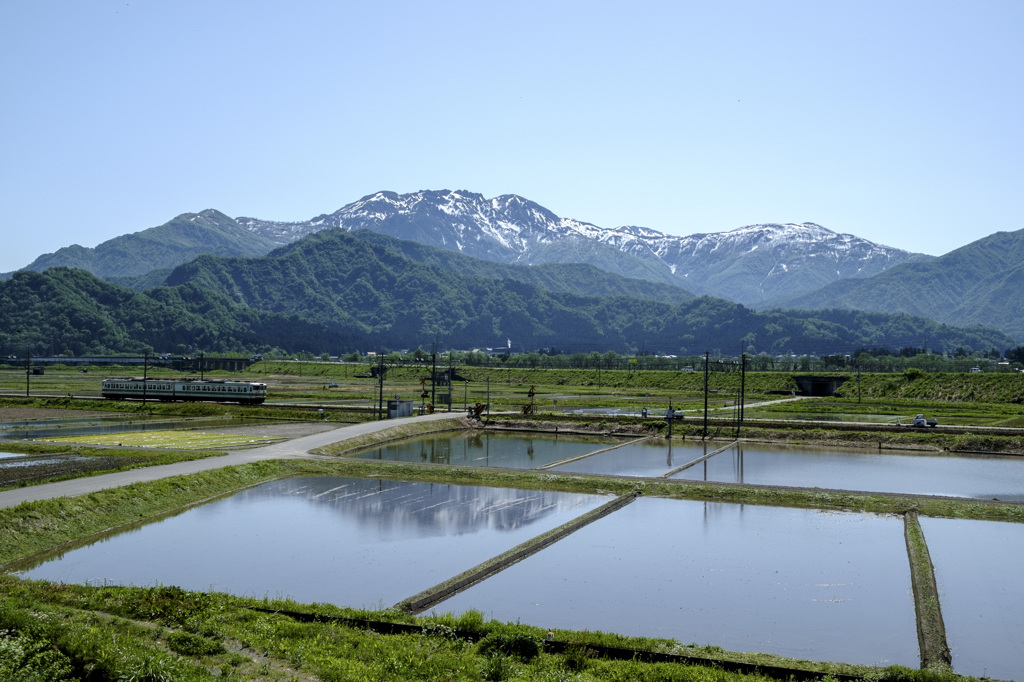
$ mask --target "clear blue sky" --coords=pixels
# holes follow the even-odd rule
[[[163,223],[178,214],[216,208],[230,215],[280,220],[309,219],[379,190],[466,189],[489,196],[517,193],[557,213],[609,228],[632,223],[676,234],[725,231],[757,222],[810,222],[904,249],[940,255],[991,233],[1024,229],[1024,1],[614,2],[446,2],[196,2],[78,1],[4,2],[0,8],[0,114],[2,125],[0,273],[22,267],[41,254],[74,243],[86,246]]]

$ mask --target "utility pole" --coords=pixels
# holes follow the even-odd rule
[[[857,368],[857,374],[858,396],[858,403],[861,403],[861,372],[858,361]]]
[[[30,351],[26,351],[26,397],[30,397],[30,384],[31,366],[30,361],[31,355]]]
[[[705,354],[704,377],[704,408],[703,431],[703,438],[707,439],[708,433],[708,389],[709,367],[709,353],[707,350]]]
[[[143,395],[143,403],[145,404],[147,401],[148,375],[148,350],[144,355],[144,372]]]
[[[452,395],[453,371],[452,362],[452,355],[451,350],[449,350],[448,357],[449,362],[448,363],[448,401],[447,412],[451,413]]]
[[[383,395],[384,373],[384,354],[381,350],[378,370],[379,392],[378,419],[379,420],[383,419]]]
[[[431,389],[431,410],[436,409],[436,345],[434,351],[432,354],[432,366]]]
[[[745,400],[745,353],[741,353],[741,373],[739,417],[737,427],[737,437],[738,437],[744,420]]]
[[[432,365],[431,388],[431,406],[430,410],[432,411],[436,410],[436,357],[438,341],[438,334],[435,333],[435,339],[432,346]]]

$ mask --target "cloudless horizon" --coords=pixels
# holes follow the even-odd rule
[[[518,194],[558,214],[609,228],[636,224],[676,235],[727,231],[751,224],[808,222],[909,251],[940,255],[997,232],[1022,229],[1024,62],[1024,3],[1011,0],[831,3],[813,2],[536,2],[503,3],[386,1],[382,3],[185,1],[174,3],[57,0],[51,3],[6,3],[0,8],[3,144],[0,189],[5,214],[0,273],[22,268],[41,255],[75,243],[87,246],[165,223],[178,214],[214,208],[234,217],[305,221],[380,190],[464,189],[485,195]]]

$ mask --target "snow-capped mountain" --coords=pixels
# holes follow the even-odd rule
[[[527,264],[584,262],[624,276],[674,284],[698,294],[714,295],[751,306],[811,291],[841,279],[869,277],[900,263],[931,257],[883,246],[846,234],[838,234],[814,223],[753,225],[726,232],[675,237],[647,227],[627,226],[608,229],[573,219],[560,217],[540,205],[514,194],[489,198],[473,192],[441,190],[401,194],[384,191],[369,195],[336,211],[304,222],[273,222],[241,217],[236,222],[257,234],[283,245],[324,228],[338,227],[347,230],[365,229],[495,261]]]
[[[583,238],[598,240],[606,230],[572,219],[560,218],[545,208],[516,195],[504,195],[490,199],[470,191],[420,191],[403,195],[385,191],[364,197],[332,213],[318,216],[308,221],[295,223],[271,222],[242,217],[236,221],[255,232],[285,244],[316,231],[330,227],[340,227],[347,230],[367,229],[480,257],[499,256],[491,260],[519,260],[530,251],[530,245],[568,238]]]

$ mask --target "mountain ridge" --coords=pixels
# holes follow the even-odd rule
[[[84,269],[101,278],[127,278],[142,277],[155,269],[173,267],[212,250],[227,256],[258,256],[269,252],[275,245],[272,241],[246,230],[230,217],[214,209],[207,209],[198,213],[182,213],[164,224],[110,239],[92,248],[75,244],[40,256],[23,269],[41,272],[52,267],[63,266]]]
[[[384,191],[368,195],[329,214],[320,215],[308,221],[277,222],[241,217],[236,221],[256,233],[283,243],[328,227],[339,227],[347,230],[366,229],[498,262],[547,263],[585,262],[617,274],[681,286],[699,295],[713,295],[752,306],[782,295],[804,293],[843,278],[872,276],[898,263],[932,258],[831,231],[815,223],[759,224],[724,232],[677,237],[651,228],[629,225],[608,229],[570,218],[563,218],[520,195],[508,194],[487,199],[482,194],[461,190],[424,190],[406,194]]]
[[[232,218],[214,209],[179,215],[164,225],[108,240],[94,249],[74,245],[37,258],[28,269],[42,270],[59,265],[80,268],[139,291],[160,285],[172,269],[202,254],[254,258],[324,229],[367,230],[495,263],[487,274],[540,283],[541,271],[533,271],[525,278],[497,265],[519,264],[571,270],[585,280],[574,288],[548,269],[546,285],[583,293],[598,281],[594,272],[575,267],[582,263],[626,279],[611,283],[600,293],[658,300],[711,295],[764,311],[774,307],[814,309],[838,307],[861,310],[903,311],[959,326],[983,325],[996,328],[1024,340],[1023,314],[1012,301],[1020,296],[1019,275],[1012,272],[1022,254],[1000,242],[1002,232],[978,241],[966,259],[947,253],[935,267],[935,257],[903,251],[830,230],[815,223],[761,223],[723,232],[673,236],[648,227],[626,225],[608,229],[557,214],[519,195],[505,194],[490,198],[464,190],[426,190],[404,194],[382,190],[307,221],[266,221],[254,218]],[[651,282],[649,293],[640,282]]]
[[[515,266],[526,281],[539,272],[536,283],[499,277],[493,262],[467,263],[470,257],[369,232],[326,229],[253,259],[204,255],[175,268],[162,285],[140,293],[99,279],[87,271],[55,266],[43,272],[21,271],[0,284],[0,349],[5,353],[69,352],[74,355],[125,352],[344,352],[418,347],[436,341],[450,348],[510,347],[517,352],[556,347],[569,352],[607,351],[682,355],[735,350],[773,355],[854,353],[860,349],[926,347],[947,352],[1010,347],[1012,340],[995,330],[984,328],[961,329],[904,314],[854,312],[837,310],[757,312],[731,302],[706,296],[682,301],[642,299],[627,294],[634,282],[622,282],[625,294],[602,297],[572,289],[580,283],[557,280],[563,268]],[[594,276],[609,276],[589,267]]]
[[[964,321],[979,322],[999,329],[1019,340],[1024,339],[1024,247],[1024,229],[1011,232],[997,232],[929,261],[902,264],[870,278],[839,281],[805,295],[777,300],[773,303],[780,308],[810,308],[837,307],[863,311],[885,310],[929,317],[940,322],[960,325]]]

